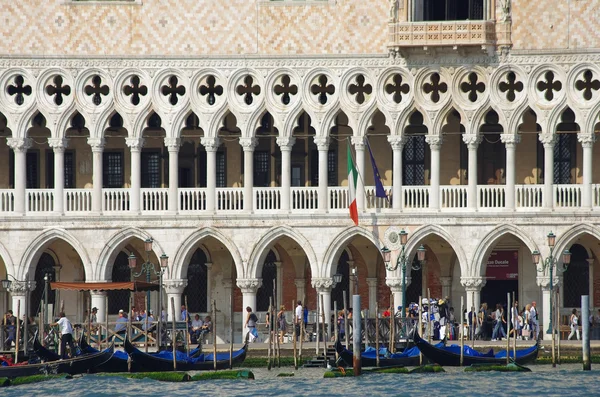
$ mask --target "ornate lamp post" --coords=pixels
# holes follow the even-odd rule
[[[25,318],[24,325],[23,348],[26,353],[28,349],[28,335],[29,315],[30,293],[32,286],[32,282],[29,280],[22,281],[17,279],[13,276],[9,274],[6,275],[10,277],[14,280],[14,287],[13,285],[13,281],[7,278],[2,280],[1,282],[3,289],[13,291],[24,291],[26,295],[24,312]],[[17,319],[17,327],[18,325],[18,321],[21,319]]]
[[[554,268],[558,263],[558,259],[554,257],[553,251],[555,246],[556,236],[552,231],[547,236],[547,240],[550,251],[549,255],[542,263],[541,268],[537,271],[544,272],[549,268],[550,282],[550,308],[549,325],[546,333],[548,334],[552,333],[554,338],[554,334],[552,331],[553,303],[553,272]],[[562,268],[557,267],[557,271],[566,271],[571,259],[571,254],[569,250],[565,250],[562,254]],[[541,256],[539,251],[535,250],[532,254],[532,260],[535,265],[539,265]]]
[[[168,268],[168,257],[164,252],[160,257],[160,266],[159,270],[156,270],[155,265],[150,260],[149,256],[152,251],[153,239],[149,238],[144,241],[144,248],[146,255],[146,260],[142,265],[140,272],[135,272],[134,270],[137,264],[137,258],[132,252],[128,258],[129,267],[131,270],[132,281],[144,274],[146,275],[146,282],[149,282],[152,274],[159,277],[159,288],[158,309],[157,344],[160,349],[161,343],[161,333],[162,311],[162,279],[164,271]],[[150,295],[150,291],[147,291],[147,302],[146,315],[149,315],[151,304]]]
[[[402,300],[403,304],[402,311],[402,323],[405,324],[406,310],[405,311],[406,303],[406,271],[408,259],[405,249],[408,239],[408,233],[403,229],[398,233],[400,241],[401,250],[395,263],[392,263],[391,258],[391,250],[384,246],[381,250],[386,269],[389,271],[395,271],[400,265],[402,270]],[[424,262],[426,250],[422,244],[417,250],[417,256],[418,262],[411,265],[412,270],[419,270]]]

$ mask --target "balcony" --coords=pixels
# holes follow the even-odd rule
[[[458,50],[465,47],[479,47],[488,52],[494,51],[496,44],[496,21],[466,21],[436,21],[414,22],[399,22],[389,24],[389,31],[390,37],[388,47],[392,50],[401,52],[407,48],[422,47],[428,49],[436,47],[450,47]]]
[[[288,204],[284,205],[285,193],[281,187],[260,188],[255,186],[252,193],[252,211],[257,214],[309,214],[319,212],[319,187],[290,187]],[[467,185],[441,185],[439,189],[439,210],[443,213],[469,212],[475,208],[482,213],[508,211],[506,185],[477,185],[476,205],[471,206]],[[217,188],[214,193],[214,212],[208,209],[209,190],[205,188],[178,188],[178,213],[183,214],[229,215],[244,212],[244,188]],[[430,210],[432,203],[432,186],[405,186],[401,187],[400,208],[393,207],[392,187],[385,187],[387,199],[376,197],[374,186],[365,187],[364,212],[391,212],[417,213]],[[574,211],[583,209],[584,185],[580,184],[553,185],[553,211]],[[55,189],[26,189],[24,209],[27,215],[52,215],[55,210]],[[544,208],[544,185],[515,185],[515,211],[538,211]],[[63,197],[65,215],[85,215],[93,212],[93,189],[65,189]],[[140,212],[145,215],[169,213],[169,188],[154,189],[144,188],[140,190]],[[131,212],[132,189],[102,189],[102,213],[107,214],[126,214]],[[326,208],[329,213],[345,213],[348,209],[348,189],[344,186],[330,186],[327,191]],[[15,210],[16,195],[13,189],[0,190],[0,215],[19,215]],[[593,208],[600,208],[600,184],[593,184],[591,188],[591,203]]]

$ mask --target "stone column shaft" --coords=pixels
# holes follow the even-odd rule
[[[506,156],[506,174],[505,197],[505,208],[509,210],[514,210],[516,206],[516,146],[520,141],[520,135],[516,134],[501,134],[501,141],[505,144]]]
[[[26,203],[27,199],[26,194],[27,181],[26,176],[26,153],[32,144],[32,140],[28,138],[8,138],[7,141],[8,146],[14,151],[14,212],[23,216],[26,212]]]
[[[366,207],[365,202],[365,187],[364,183],[365,167],[365,148],[364,137],[360,136],[352,136],[352,143],[355,148],[356,166],[358,174],[357,184],[356,189],[356,195],[357,207],[358,213],[364,212]]]
[[[130,179],[131,183],[130,188],[130,212],[134,214],[140,214],[141,212],[140,208],[141,200],[141,152],[144,145],[144,139],[135,137],[133,138],[126,138],[126,144],[130,147],[131,161],[131,174]]]
[[[550,133],[545,135],[540,135],[539,139],[543,143],[544,149],[544,208],[552,210],[554,205],[554,196],[553,192],[554,178],[554,136]]]
[[[179,175],[178,154],[181,142],[179,138],[165,138],[165,147],[166,145],[169,153],[169,183],[168,206],[168,213],[177,214],[179,209],[179,196],[178,191]]]
[[[243,205],[244,211],[252,212],[254,208],[254,197],[253,193],[254,173],[253,169],[254,163],[254,150],[259,141],[255,138],[240,138],[240,143],[243,147],[244,159],[244,192]]]
[[[403,173],[402,152],[404,144],[404,140],[399,136],[388,136],[388,140],[392,148],[393,154],[392,188],[392,208],[396,210],[401,210],[403,201],[402,196],[402,177]]]
[[[207,211],[213,213],[216,211],[216,156],[220,142],[219,138],[202,138],[201,143],[205,148],[207,155],[207,185],[206,208]]]
[[[482,137],[476,134],[465,134],[463,137],[463,141],[467,144],[468,150],[468,208],[474,211],[476,211],[478,207],[477,182],[477,168],[478,164],[477,155],[478,145],[482,142]]]
[[[295,138],[291,137],[277,137],[277,143],[280,147],[282,156],[281,183],[281,210],[288,212],[290,210],[291,198],[291,154],[293,146],[295,142]]]
[[[327,212],[329,207],[328,186],[328,161],[329,139],[328,137],[319,137],[315,139],[315,144],[317,145],[318,151],[318,205],[319,212]]]
[[[426,137],[426,142],[430,145],[431,159],[431,171],[430,188],[431,190],[430,195],[429,208],[435,210],[440,210],[440,154],[442,142],[442,136],[431,135]]]
[[[92,147],[93,165],[93,182],[92,205],[92,211],[97,214],[103,213],[103,195],[102,191],[103,187],[103,151],[105,142],[103,138],[88,138],[88,144]]]
[[[594,204],[592,197],[592,176],[593,170],[592,166],[593,160],[593,145],[595,141],[595,134],[587,134],[585,135],[579,135],[578,138],[583,150],[583,175],[582,198],[582,208],[591,209]]]

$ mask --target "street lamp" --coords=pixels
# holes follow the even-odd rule
[[[18,291],[25,291],[26,297],[24,312],[25,317],[24,326],[24,334],[23,338],[24,342],[23,347],[25,352],[29,351],[28,350],[28,337],[29,333],[28,329],[29,321],[29,313],[30,293],[32,284],[30,280],[21,281],[17,279],[10,274],[6,275],[14,280],[14,288],[13,285],[13,281],[7,278],[2,280],[1,283],[4,290],[11,291],[13,290]],[[17,326],[19,326],[19,320],[21,319],[17,318]]]
[[[131,273],[132,280],[144,274],[146,275],[146,282],[149,282],[152,274],[159,277],[159,288],[158,309],[157,344],[160,349],[161,343],[161,333],[162,311],[162,279],[164,271],[168,268],[168,257],[164,252],[160,257],[159,270],[156,270],[155,265],[150,260],[149,256],[152,251],[153,239],[149,238],[144,241],[144,248],[146,255],[146,260],[142,265],[140,272],[135,272],[134,270],[137,265],[137,258],[132,252],[128,258],[128,262]],[[146,314],[148,317],[151,306],[150,292],[148,289],[147,294],[147,303]]]
[[[546,333],[548,334],[552,333],[553,300],[553,269],[558,264],[558,260],[554,256],[553,252],[556,239],[556,235],[551,231],[547,236],[547,240],[550,251],[549,255],[542,263],[542,267],[537,271],[544,272],[549,268],[550,280],[550,308],[549,325]],[[562,261],[563,265],[562,268],[557,267],[557,271],[566,271],[571,259],[571,252],[566,249],[562,254]],[[535,265],[539,265],[541,256],[539,251],[535,250],[532,253],[532,260]]]
[[[399,254],[395,263],[392,263],[391,258],[391,250],[384,246],[381,250],[386,269],[389,271],[395,271],[400,264],[402,271],[402,302],[403,306],[401,312],[402,324],[405,325],[406,310],[405,312],[406,302],[406,271],[408,259],[405,249],[408,239],[408,234],[403,228],[399,233],[401,248],[400,254]],[[418,262],[411,265],[412,270],[419,270],[424,262],[426,250],[422,244],[417,250],[417,256]]]

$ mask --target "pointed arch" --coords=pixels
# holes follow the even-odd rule
[[[593,133],[595,127],[597,123],[598,123],[600,119],[599,114],[600,116],[600,101],[599,101],[590,109],[588,117],[585,121],[585,125],[580,125],[582,131],[589,131]]]
[[[324,255],[320,272],[314,272],[315,277],[332,277],[335,272],[334,265],[337,265],[337,259],[341,253],[346,247],[350,240],[358,236],[364,237],[370,241],[380,250],[383,245],[378,236],[362,227],[356,226],[351,226],[341,231],[330,243]]]
[[[449,115],[454,111],[458,112],[461,118],[460,123],[464,126],[467,131],[469,131],[469,123],[465,113],[455,102],[449,101],[437,112],[439,116],[435,119],[433,128],[431,131],[432,134],[436,134],[441,135],[442,128],[445,124]]]
[[[79,112],[89,123],[88,128],[90,132],[90,139],[99,138],[104,138],[105,131],[109,125],[111,118],[115,111],[114,105],[112,105],[102,110],[101,114],[89,114],[84,110],[80,108]]]
[[[560,256],[562,252],[566,249],[579,237],[583,234],[588,234],[600,241],[600,228],[588,223],[582,223],[573,226],[562,233],[558,237],[557,241],[555,245],[554,251]]]
[[[16,278],[21,279],[20,276],[15,273],[16,269],[15,269],[13,260],[9,252],[4,245],[0,242],[0,258],[2,258],[6,272]]]
[[[379,109],[376,102],[372,101],[368,108],[365,109],[359,113],[359,119],[357,125],[357,131],[359,136],[366,136],[367,129],[371,125],[372,119],[375,114]],[[345,112],[347,114],[354,112]],[[386,126],[387,124],[387,116],[386,118]]]
[[[294,130],[299,123],[299,118],[302,114],[302,113],[307,111],[301,106],[298,106],[290,112],[285,119],[283,126],[279,129],[280,133],[280,136],[292,136]]]
[[[52,131],[53,137],[58,138],[66,138],[67,129],[71,128],[71,123],[74,117],[79,113],[85,119],[85,118],[82,114],[78,112],[75,106],[71,106],[71,107],[61,114],[57,122],[56,131]]]
[[[317,264],[317,258],[310,242],[305,236],[290,226],[278,226],[270,229],[259,239],[251,253],[248,262],[249,266],[245,275],[246,278],[255,278],[259,277],[261,271],[260,267],[264,261],[269,249],[272,249],[276,241],[282,237],[287,237],[295,241],[304,251],[309,261],[309,265],[311,269],[311,274],[317,274],[318,269]]]
[[[207,238],[214,238],[226,247],[233,259],[238,278],[242,278],[244,273],[243,268],[243,262],[238,248],[231,239],[217,229],[210,227],[206,227],[194,231],[185,239],[177,249],[172,262],[171,278],[186,279],[187,265],[196,248],[198,243]]]
[[[82,243],[72,234],[63,228],[56,227],[52,227],[45,230],[29,243],[22,257],[19,268],[22,272],[18,275],[18,279],[24,280],[28,278],[32,271],[35,272],[35,268],[40,257],[46,248],[55,240],[62,240],[70,244],[79,256],[82,262],[87,280],[92,278],[94,270],[87,251]]]
[[[484,237],[478,245],[473,257],[473,259],[469,273],[464,275],[467,276],[476,277],[485,276],[486,267],[484,266],[493,248],[499,239],[510,234],[520,239],[528,248],[532,252],[538,249],[537,244],[524,232],[519,228],[510,224],[502,224],[497,226]]]
[[[583,119],[579,111],[576,107],[570,107],[568,103],[564,103],[553,107],[548,117],[547,124],[548,128],[548,132],[555,136],[558,125],[561,121],[562,116],[567,109],[569,109],[574,112],[575,118],[574,123],[579,125],[579,121]]]
[[[508,128],[504,131],[508,131],[505,133],[512,133],[517,134],[519,126],[524,122],[524,116],[528,109],[529,109],[536,114],[536,120],[537,118],[537,114],[532,107],[531,108],[527,102],[522,102],[516,107],[512,113],[512,116],[508,116],[511,118],[507,122]]]
[[[414,106],[405,108],[400,115],[398,121],[398,135],[404,136],[405,128],[410,124],[410,119],[415,112],[419,112],[423,117],[423,126],[427,127],[428,131],[432,131],[432,122],[430,118],[428,113],[419,104],[415,103]]]
[[[506,119],[504,114],[499,107],[492,103],[490,103],[486,106],[479,107],[474,116],[471,125],[473,129],[479,132],[481,127],[481,126],[485,124],[485,119],[488,113],[493,110],[498,116],[498,122],[503,128],[505,132],[510,130],[507,129],[508,123]]]
[[[132,238],[137,238],[143,241],[149,238],[152,238],[151,234],[137,227],[126,227],[113,234],[104,245],[104,247],[98,257],[98,266],[96,269],[93,280],[101,281],[110,280],[112,272],[112,267],[116,257],[126,242]],[[154,243],[153,252],[164,252],[163,246],[153,237]]]
[[[328,137],[331,129],[334,125],[336,117],[341,110],[339,103],[340,102],[336,102],[331,108],[326,111],[322,118],[316,117],[316,112],[310,109],[306,109],[306,111],[309,115],[313,122],[313,126],[316,131],[315,137]]]
[[[44,114],[39,108],[35,106],[31,106],[22,113],[21,116],[16,123],[16,129],[11,129],[14,135],[21,136],[18,134],[23,134],[23,138],[27,138],[27,133],[30,128],[32,122],[34,117],[39,113],[43,115],[47,119]],[[7,117],[7,125],[9,121]]]
[[[228,106],[224,106],[220,109],[215,113],[214,113],[212,117],[209,121],[206,129],[204,137],[207,138],[214,138],[218,137],[218,132],[220,128],[223,124],[227,115],[231,113],[231,114],[236,115],[230,110]],[[237,123],[237,116],[236,118],[236,125]]]
[[[436,235],[444,239],[452,248],[459,261],[459,264],[461,268],[461,274],[468,275],[468,260],[461,246],[452,235],[449,231],[438,225],[432,224],[428,224],[420,227],[413,232],[409,237],[405,250],[411,261],[418,248],[423,240],[430,235]]]
[[[174,138],[181,138],[181,132],[186,126],[185,124],[189,116],[193,114],[196,114],[193,110],[190,104],[187,104],[184,108],[177,112],[174,118],[172,123],[172,127],[170,133],[172,136],[167,135],[167,138],[171,137]],[[203,119],[198,116],[198,127],[204,130],[202,126]]]

